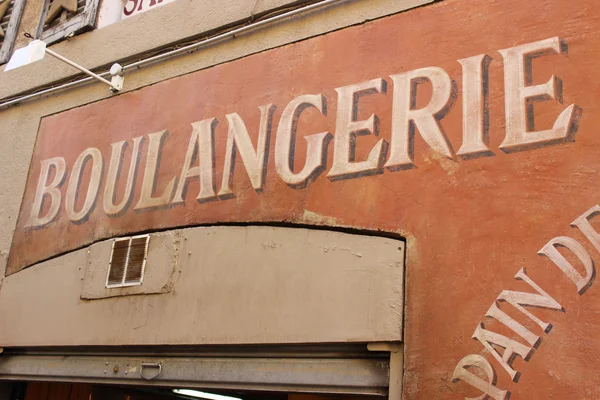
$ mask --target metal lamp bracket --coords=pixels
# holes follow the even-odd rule
[[[120,64],[116,63],[111,66],[110,70],[111,78],[111,91],[117,92],[123,89],[124,79],[123,72],[124,72],[123,68]]]

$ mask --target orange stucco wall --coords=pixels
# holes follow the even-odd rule
[[[569,225],[599,202],[598,177],[600,87],[596,79],[600,52],[600,24],[596,1],[482,1],[448,0],[241,59],[48,117],[42,121],[7,272],[12,274],[34,263],[108,237],[135,232],[201,224],[269,222],[340,226],[397,234],[407,239],[404,399],[455,399],[480,396],[483,389],[497,398],[526,399],[595,399],[600,395],[596,374],[600,352],[597,329],[600,292],[594,284],[589,260],[598,260],[597,238]],[[398,110],[393,109],[407,93],[398,91],[399,75],[428,67],[440,67],[454,82],[445,108],[435,111],[443,135],[425,142],[422,131],[437,132],[431,124],[418,126],[411,140],[411,129],[400,126]],[[299,184],[286,184],[276,160],[283,131],[279,131],[285,107],[297,97],[306,94],[323,94],[327,113],[310,106],[299,117],[292,172],[299,173],[311,155],[303,136],[329,131],[331,138],[315,173]],[[238,153],[230,193],[218,196],[226,163],[228,126],[226,114],[238,113],[257,147],[262,105],[274,104],[266,167],[257,169],[267,175],[261,185],[250,181]],[[374,168],[333,176],[332,171],[344,121],[339,88],[378,79],[385,80],[372,83],[368,93],[355,97],[357,122],[377,114],[379,132],[356,137],[354,162],[365,161],[381,138],[385,141]],[[147,138],[141,145],[139,171],[131,204],[118,215],[109,217],[102,203],[112,142],[131,140],[139,135]],[[204,179],[212,175],[214,195],[196,200],[201,188],[198,179],[190,179],[184,203],[171,200],[182,175],[194,123],[216,117],[214,132],[214,167]],[[88,148],[97,148],[103,160],[97,197],[89,212],[75,224],[66,211],[65,200],[75,159]],[[560,51],[537,51],[520,77],[523,87],[543,85],[555,74],[554,96],[537,96],[531,107],[506,103],[508,93],[517,89],[508,83],[507,49],[554,38],[561,42]],[[465,79],[460,60],[484,54],[490,56],[489,73],[476,74],[475,88],[483,87],[481,100],[485,151],[456,155],[465,140],[464,114],[480,116],[472,106],[464,109]],[[41,161],[56,157],[65,157],[65,175],[56,185],[61,201],[55,218],[49,224],[29,225],[37,189],[52,186],[53,174],[40,181]],[[551,130],[560,114],[574,103],[576,111],[560,139],[546,140],[551,134],[520,146],[506,146],[508,129],[520,129],[509,122],[515,108],[525,110],[527,135]],[[531,296],[524,308],[554,329],[545,328],[505,301],[498,306],[515,321],[484,317],[503,290],[522,291],[553,299],[563,310],[533,307]],[[167,194],[163,203],[137,209],[148,164],[150,134],[167,130],[153,195]],[[459,361],[470,354],[482,355],[478,376],[487,380],[491,365],[498,379],[495,386],[469,383]],[[489,342],[471,339],[479,324],[498,335],[488,341],[514,347],[497,348],[500,354],[521,353],[513,360],[497,361],[485,346]],[[441,87],[423,81],[416,86],[413,105],[405,113],[426,107]],[[84,209],[93,161],[83,171],[74,210]],[[414,139],[413,162],[400,165],[390,162],[390,156]],[[547,247],[542,258],[538,253],[553,237],[568,236],[580,243],[558,246],[564,259]],[[546,295],[513,278],[522,268]],[[50,212],[52,200],[47,196],[37,216]],[[123,180],[117,188],[117,199],[126,192]],[[130,154],[123,159],[123,174],[129,166]]]

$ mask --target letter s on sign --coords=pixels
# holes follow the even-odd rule
[[[136,10],[137,7],[137,11],[141,11],[143,4],[143,0],[128,0],[123,9],[123,13],[127,16],[129,16],[133,14]],[[131,9],[129,11],[127,7],[129,3],[133,3],[133,5]]]

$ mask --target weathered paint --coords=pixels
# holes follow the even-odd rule
[[[306,215],[343,225],[400,232],[408,238],[406,357],[405,398],[414,399],[478,397],[482,392],[462,382],[451,383],[454,371],[462,358],[471,354],[482,354],[498,374],[497,388],[512,392],[512,399],[547,399],[596,398],[600,395],[595,374],[600,347],[597,342],[598,292],[594,285],[580,295],[578,289],[550,259],[535,254],[553,238],[564,235],[577,239],[591,257],[598,259],[594,247],[579,230],[568,226],[598,202],[596,155],[598,150],[596,61],[598,57],[599,24],[594,1],[530,3],[510,0],[499,2],[450,0],[395,17],[395,30],[382,42],[365,42],[360,33],[375,28],[379,22],[345,30],[316,40],[292,45],[301,60],[309,54],[332,55],[334,71],[326,71],[311,93],[329,92],[335,102],[334,88],[426,66],[441,66],[462,86],[462,65],[456,61],[487,53],[492,59],[489,75],[489,132],[491,155],[469,160],[441,157],[417,138],[414,169],[355,179],[331,182],[322,175],[302,192],[280,185],[284,192],[294,193],[292,204],[271,203],[259,212],[276,216],[279,206],[290,212],[292,222],[304,220]],[[568,55],[543,56],[533,61],[534,84],[544,84],[553,73],[563,79],[563,105],[550,101],[535,104],[536,127],[549,128],[567,105],[576,104],[584,111],[574,142],[508,154],[498,150],[506,137],[503,58],[497,50],[558,36],[568,44]],[[561,305],[566,312],[538,309],[532,311],[541,321],[553,323],[554,329],[546,335],[536,323],[517,312],[513,317],[544,340],[527,363],[518,357],[512,365],[522,376],[516,383],[478,341],[470,340],[482,320],[487,328],[528,343],[497,321],[483,317],[504,290],[535,292],[531,287],[512,278],[525,266],[531,279]],[[342,35],[354,46],[365,46],[359,61],[349,62],[353,69],[335,70],[352,52],[336,48],[318,53],[331,37]],[[442,123],[455,151],[462,141],[461,95]],[[395,50],[404,55],[391,72],[378,66],[382,58],[397,57]],[[249,184],[243,171],[236,171],[237,186]],[[238,213],[235,205],[204,205]],[[274,52],[268,56],[277,65],[289,65]],[[369,137],[360,137],[358,142],[370,149]],[[226,113],[243,110],[237,107],[220,111],[221,120]],[[249,126],[258,126],[251,116],[244,117]],[[226,79],[246,71],[237,69]],[[581,275],[585,271],[571,259]],[[339,76],[340,86],[329,74]],[[297,84],[310,86],[312,82],[301,81]],[[390,134],[382,128],[381,138]],[[267,93],[263,88],[251,94]],[[351,70],[353,80],[345,79]],[[157,107],[156,97],[150,104]]]
[[[404,269],[405,247],[403,241],[323,230],[261,226],[219,226],[190,228],[152,234],[143,284],[139,286],[106,289],[112,239],[107,240],[24,270],[7,278],[0,291],[0,347],[180,345],[217,345],[309,343],[341,343],[398,342],[402,340],[404,312]]]
[[[328,198],[347,207],[358,197],[347,190],[359,182],[367,196],[381,196],[385,189],[394,192],[405,185],[405,179],[424,180],[415,158],[432,155],[442,166],[451,163],[455,168],[441,167],[452,182],[460,158],[466,166],[477,163],[474,158],[490,158],[499,150],[511,155],[500,165],[514,163],[516,151],[538,151],[544,146],[566,145],[575,139],[582,110],[577,104],[561,105],[563,91],[558,82],[573,73],[572,68],[552,74],[566,59],[565,40],[555,36],[498,50],[504,58],[504,85],[491,92],[495,76],[488,77],[488,53],[458,61],[464,66],[462,92],[447,72],[456,69],[447,59],[443,68],[413,59],[410,69],[399,69],[406,56],[404,52],[390,52],[386,45],[372,45],[403,34],[397,28],[404,16],[398,15],[365,27],[355,28],[189,75],[142,90],[45,118],[41,125],[7,271],[8,274],[45,259],[109,237],[149,230],[221,222],[300,222],[312,199]],[[390,200],[383,197],[372,203],[373,210],[354,208],[355,213],[342,215],[345,207],[327,212],[345,226],[396,231]],[[505,92],[505,120],[495,117],[495,122],[506,123],[505,138],[496,150],[489,145],[488,117],[503,107],[497,101],[487,104],[488,90],[500,99]],[[454,103],[459,93],[465,98],[462,125],[456,125]],[[462,133],[460,149],[455,157],[451,133]],[[526,104],[533,98],[549,110],[543,114]],[[535,78],[529,70],[536,59],[544,61]],[[357,50],[345,56],[339,51],[352,43]],[[355,68],[368,58],[373,60],[369,67]],[[542,85],[529,82],[543,75]],[[305,52],[313,57],[298,61]]]

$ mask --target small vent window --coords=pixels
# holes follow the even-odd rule
[[[25,0],[0,0],[0,64],[8,61],[12,52],[17,32],[20,22],[25,3]]]
[[[49,44],[56,42],[77,33],[92,29],[95,25],[98,9],[99,0],[45,0],[45,6],[40,21],[37,33],[37,38],[42,40]]]
[[[149,235],[142,235],[133,237],[114,239],[106,286],[108,288],[132,286],[141,284],[143,280],[143,276],[146,262],[149,239]]]

